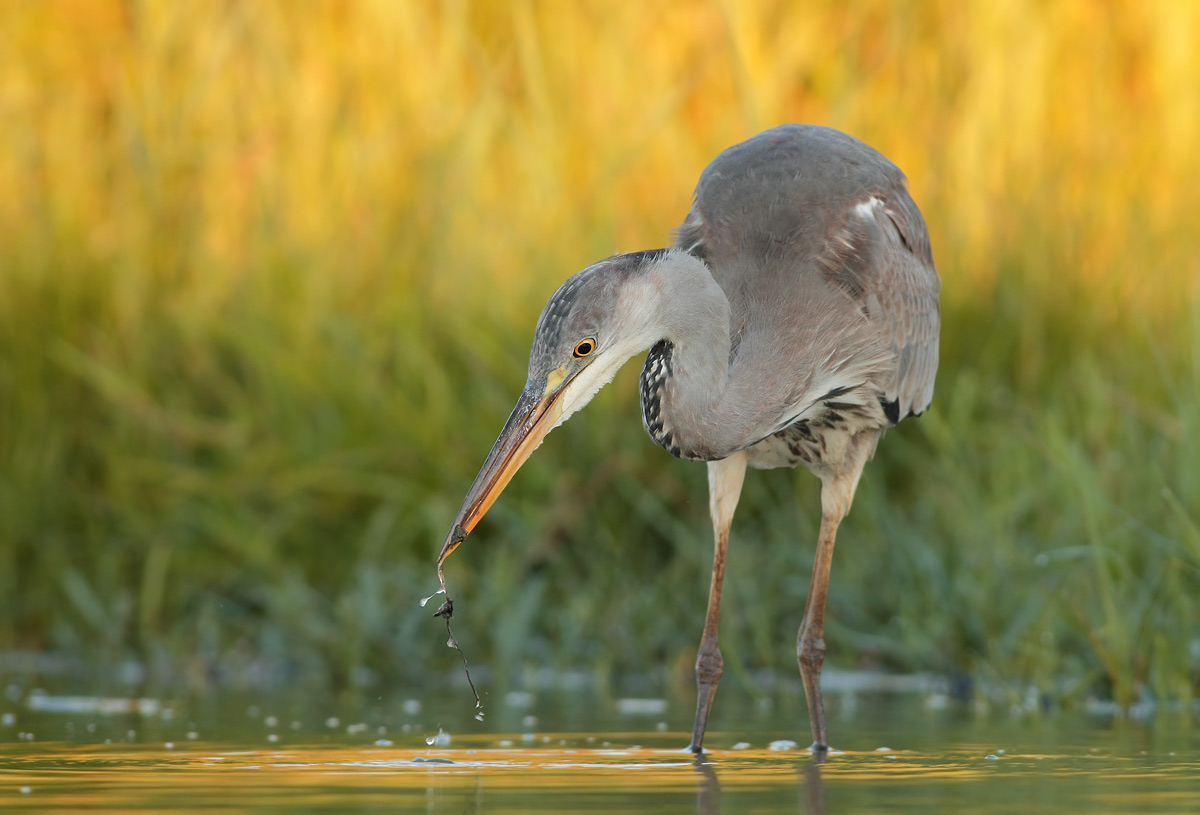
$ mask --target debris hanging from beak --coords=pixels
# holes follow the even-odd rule
[[[453,615],[453,601],[448,598],[432,616],[445,618],[448,638],[447,646],[456,649],[463,661],[465,674],[475,699],[477,711],[475,718],[481,722],[484,717],[481,699],[470,675],[468,661],[457,640],[451,632],[450,621]]]
[[[440,594],[445,595],[446,600],[432,616],[445,619],[448,638],[447,646],[456,649],[462,659],[467,680],[475,699],[477,711],[475,718],[479,721],[483,721],[484,717],[481,699],[470,675],[468,661],[457,640],[451,630],[450,621],[453,615],[453,601],[448,594],[443,569],[444,558],[466,537],[466,531],[460,526],[456,526],[438,562],[437,568],[438,576],[441,588],[435,594],[423,599],[420,604],[422,608],[434,597]]]

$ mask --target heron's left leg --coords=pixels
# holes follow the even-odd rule
[[[702,742],[716,689],[723,672],[723,661],[718,644],[718,625],[726,552],[730,528],[742,487],[748,458],[745,452],[740,451],[722,460],[709,462],[708,467],[710,506],[715,542],[714,560],[708,605],[703,633],[696,664],[698,695],[693,735],[690,749],[697,754],[703,753]]]
[[[820,677],[825,653],[824,630],[824,616],[829,576],[836,533],[841,520],[849,510],[863,467],[873,453],[879,438],[879,432],[867,431],[854,436],[849,442],[841,465],[821,473],[822,485],[822,520],[805,615],[797,635],[797,653],[800,671],[809,709],[810,721],[814,741],[810,749],[817,758],[823,758],[828,749],[822,694],[820,688]]]

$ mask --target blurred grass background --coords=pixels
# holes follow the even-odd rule
[[[433,559],[460,500],[522,387],[533,321],[560,280],[602,256],[667,244],[706,162],[726,147],[778,122],[805,121],[846,129],[902,166],[928,221],[943,285],[942,363],[932,412],[889,433],[842,529],[830,595],[830,664],[958,673],[1023,699],[1031,686],[1054,700],[1193,698],[1200,687],[1200,191],[1200,4],[1177,2],[737,2],[583,3],[11,1],[0,3],[0,471],[0,653],[55,652],[94,667],[136,658],[164,677],[232,676],[263,661],[327,683],[416,682],[459,669],[419,598],[436,588]],[[712,563],[703,467],[667,457],[641,430],[634,363],[585,412],[551,436],[447,568],[458,605],[455,631],[470,657],[512,682],[532,667],[584,667],[603,679],[654,667],[688,685]],[[820,512],[816,479],[778,471],[748,477],[731,548],[722,635],[728,674],[753,684],[765,669],[790,676]]]

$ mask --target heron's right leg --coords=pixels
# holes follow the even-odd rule
[[[718,644],[718,625],[726,552],[730,528],[742,487],[747,463],[747,454],[740,451],[725,459],[708,463],[710,505],[715,541],[714,562],[705,624],[696,664],[698,699],[692,740],[690,748],[696,754],[703,753],[702,742],[716,689],[723,672],[723,661]]]
[[[803,620],[797,635],[797,656],[809,711],[811,728],[814,740],[810,749],[816,758],[823,759],[828,750],[828,746],[820,679],[825,654],[824,621],[828,583],[837,528],[849,509],[865,463],[873,453],[880,433],[867,431],[858,434],[849,441],[844,458],[839,467],[822,473],[822,518],[808,599]]]

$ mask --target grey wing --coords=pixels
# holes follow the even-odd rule
[[[854,352],[834,369],[815,371],[794,384],[780,378],[774,400],[765,397],[761,390],[768,380],[760,376],[753,380],[759,402],[774,404],[790,419],[836,384],[838,390],[871,382],[884,393],[886,414],[892,422],[924,411],[931,401],[937,362],[939,279],[933,263],[928,231],[900,170],[879,152],[844,134],[820,126],[786,125],[763,133],[720,154],[701,175],[693,207],[676,234],[676,246],[705,260],[742,321],[734,327],[734,354],[771,363],[770,370],[791,368],[786,349],[802,348],[810,361],[832,359]],[[803,303],[802,319],[795,319],[798,301]],[[737,343],[754,347],[744,353]]]
[[[883,234],[872,262],[872,273],[864,276],[864,307],[871,322],[880,326],[896,360],[893,377],[884,386],[889,411],[894,411],[893,421],[924,412],[931,402],[938,363],[938,342],[940,322],[939,301],[940,281],[933,263],[929,237],[923,218],[905,188],[900,186],[856,208],[856,214],[871,217]]]

